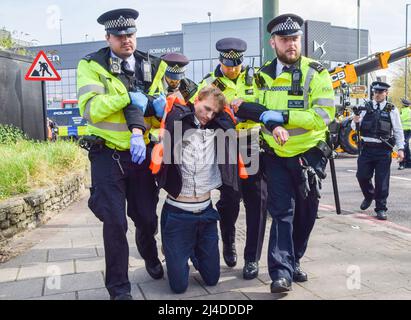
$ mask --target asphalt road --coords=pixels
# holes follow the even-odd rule
[[[390,192],[387,205],[388,209],[388,220],[399,225],[411,228],[411,169],[399,170],[397,160],[393,159],[391,167]],[[356,176],[357,162],[357,156],[341,155],[335,162],[336,167],[341,207],[344,214],[363,213],[375,216],[374,209],[375,205],[374,201],[369,209],[363,211],[359,208],[363,198]],[[330,172],[328,164],[327,169],[327,177],[323,182],[322,197],[320,201],[321,205],[335,206]]]

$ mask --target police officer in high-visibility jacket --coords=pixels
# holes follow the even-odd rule
[[[318,182],[325,177],[324,171],[327,161],[326,154],[329,150],[326,140],[328,125],[334,118],[335,113],[334,102],[334,93],[329,73],[322,65],[301,55],[301,39],[303,19],[295,14],[286,14],[275,17],[267,26],[267,31],[271,34],[270,43],[278,57],[264,65],[255,76],[259,94],[259,103],[270,109],[261,114],[260,119],[265,125],[263,129],[263,166],[267,181],[268,195],[267,208],[272,217],[268,254],[268,267],[271,280],[271,293],[288,292],[292,287],[292,281],[299,282],[307,281],[307,274],[300,268],[300,262],[307,248],[308,240],[316,219],[319,202]]]
[[[402,170],[406,168],[411,168],[411,157],[409,145],[409,141],[411,136],[411,101],[410,101],[406,99],[402,99],[401,102],[402,102],[402,106],[400,112],[401,122],[404,134],[404,160],[399,163],[399,170]]]
[[[366,210],[375,199],[375,210],[378,220],[387,220],[387,200],[389,193],[389,188],[390,170],[392,159],[392,153],[394,145],[398,148],[397,154],[401,162],[404,158],[404,141],[403,130],[398,109],[392,104],[387,101],[388,90],[390,85],[384,82],[378,81],[374,81],[371,86],[373,91],[373,100],[368,102],[365,106],[366,110],[354,116],[351,126],[354,130],[356,124],[359,123],[361,141],[361,148],[357,163],[358,167],[356,175],[364,198],[360,206],[360,210]],[[372,178],[375,172],[375,187],[372,183]]]
[[[247,164],[248,179],[241,180],[241,192],[236,192],[231,188],[225,185],[220,188],[221,196],[216,205],[221,217],[220,226],[223,244],[223,257],[226,264],[231,267],[236,266],[237,258],[235,243],[235,224],[238,217],[241,197],[243,198],[246,212],[246,242],[244,252],[245,264],[243,270],[243,279],[252,279],[257,277],[259,269],[258,263],[261,256],[266,220],[266,184],[260,169],[259,156],[259,138],[260,124],[252,121],[240,121],[236,126],[239,137],[240,151],[243,159]],[[251,102],[256,102],[254,86],[254,68],[247,66],[243,66],[244,53],[247,48],[247,42],[237,38],[224,38],[216,42],[216,48],[220,53],[220,63],[213,72],[207,75],[199,85],[199,90],[204,86],[212,84],[221,90],[230,104],[238,99]]]
[[[149,94],[154,95],[164,94],[166,96],[173,94],[183,101],[185,101],[195,93],[197,89],[197,85],[191,80],[187,78],[185,74],[186,68],[190,61],[185,55],[175,52],[177,53],[168,53],[161,56],[161,60],[165,62],[167,66],[165,70],[164,75],[161,80],[157,84],[157,86],[151,86]],[[144,118],[147,130],[145,134],[145,140],[147,144],[150,140],[153,143],[157,143],[159,139],[160,124],[161,118],[154,116]]]
[[[149,99],[145,93],[162,78],[161,70],[166,70],[161,61],[136,50],[136,29],[135,20],[138,16],[138,12],[132,9],[120,9],[107,12],[100,16],[97,21],[105,26],[107,42],[109,46],[87,56],[79,62],[77,73],[77,81],[79,105],[82,116],[88,121],[88,134],[93,137],[89,153],[92,180],[91,195],[88,203],[91,210],[103,223],[103,231],[106,266],[106,276],[105,283],[112,300],[131,300],[128,272],[129,249],[126,235],[127,229],[126,202],[127,202],[127,214],[133,221],[136,227],[136,242],[139,253],[145,261],[146,268],[151,277],[158,279],[163,278],[163,269],[158,255],[155,237],[157,226],[156,206],[158,201],[158,191],[149,167],[151,150],[144,144],[143,134],[145,130],[143,110],[150,109],[160,112],[166,105],[163,97]],[[130,123],[129,118],[130,110],[134,117]]]

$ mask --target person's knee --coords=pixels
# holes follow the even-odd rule
[[[172,291],[177,294],[181,294],[185,292],[187,290],[188,286],[188,280],[182,280],[178,281],[170,279],[169,283]]]
[[[209,270],[206,271],[202,270],[200,272],[203,280],[207,286],[214,286],[218,283],[220,276],[220,272],[219,268],[213,271]]]

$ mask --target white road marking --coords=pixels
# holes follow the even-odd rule
[[[406,178],[402,177],[394,176],[391,175],[391,178],[401,180],[407,181],[411,181],[411,180],[410,178]],[[354,170],[348,170],[346,171],[356,173],[356,171]]]

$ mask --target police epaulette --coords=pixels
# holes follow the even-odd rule
[[[91,60],[92,56],[92,54],[87,54],[89,55],[86,55],[83,59],[89,62]]]
[[[226,85],[218,78],[214,80],[212,84],[213,85],[223,92],[225,91],[226,87]]]
[[[325,67],[321,64],[319,62],[313,61],[309,63],[309,66],[314,69],[319,73],[321,73],[324,69],[325,71]]]

